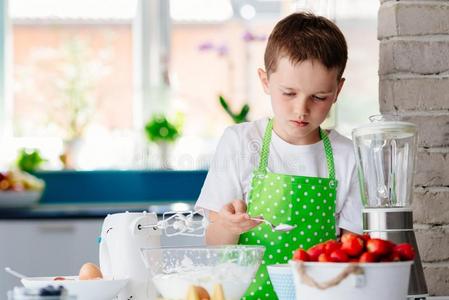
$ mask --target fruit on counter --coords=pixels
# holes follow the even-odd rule
[[[215,284],[213,290],[213,292],[211,300],[225,300],[223,286],[220,284]]]
[[[189,287],[187,295],[186,300],[225,300],[223,288],[221,284],[215,284],[213,290],[212,296],[209,295],[208,291],[204,288],[200,286],[197,286],[193,285]]]
[[[209,294],[206,289],[200,286],[196,285],[191,285],[188,290],[186,300],[225,300],[223,288],[224,287],[220,284],[214,284],[214,289],[212,293],[212,298]]]
[[[66,278],[61,276],[58,276],[53,279],[55,281],[61,281],[66,280]]]
[[[200,286],[195,286],[193,285],[189,287],[189,288],[187,296],[187,300],[210,300],[210,296],[207,290],[204,288]]]
[[[360,236],[363,240],[366,245],[366,243],[367,241],[371,239],[370,235],[366,233],[364,234],[363,234]]]
[[[349,262],[350,259],[348,255],[344,250],[340,248],[341,249],[336,249],[329,254],[331,261],[336,262]]]
[[[400,254],[394,251],[393,250],[390,254],[382,258],[381,257],[381,262],[387,262],[400,261],[402,260]],[[403,260],[407,260],[409,259],[405,259]]]
[[[331,254],[334,250],[339,249],[342,247],[341,242],[339,242],[334,240],[330,240],[325,244],[324,248],[324,252]]]
[[[295,251],[293,255],[293,260],[304,261],[310,261],[310,257],[308,253],[304,250],[303,249],[299,249]]]
[[[356,257],[360,255],[363,251],[364,245],[364,240],[358,235],[351,233],[345,233],[341,238],[342,245],[341,248],[342,250],[352,257]]]
[[[376,262],[377,261],[377,257],[373,254],[369,252],[365,252],[359,257],[358,261],[364,263]]]
[[[318,261],[318,257],[324,252],[325,243],[321,243],[312,247],[307,250],[307,254],[309,255],[310,261]]]
[[[14,170],[10,170],[6,172],[0,172],[0,191],[39,191],[43,190],[44,186],[45,186],[44,181],[26,172],[15,169]]]
[[[320,262],[333,262],[332,257],[331,259],[330,255],[325,252],[324,252],[319,255],[318,260]]]
[[[359,262],[363,263],[380,262],[388,262],[414,260],[415,252],[412,246],[408,243],[404,243],[396,245],[390,241],[377,238],[372,238],[368,235],[359,235],[351,233],[346,233],[341,237],[341,241],[330,240],[313,246],[307,250],[301,249],[296,250],[293,255],[293,260],[300,261],[336,262]]]
[[[94,264],[92,263],[85,263],[81,268],[79,274],[79,279],[82,280],[88,280],[99,279],[103,278],[103,276],[100,269]]]
[[[391,242],[386,240],[375,238],[377,239],[371,239],[366,242],[366,245],[367,251],[379,257],[384,256],[385,256],[391,253],[394,246],[395,245]]]
[[[413,260],[415,256],[415,252],[413,248],[410,244],[406,243],[402,243],[402,244],[395,245],[393,249],[393,253],[398,253],[401,260]]]
[[[42,288],[39,291],[39,296],[58,296],[66,295],[67,293],[66,289],[62,286],[56,287],[49,285],[49,286]],[[52,298],[54,297],[50,297]]]

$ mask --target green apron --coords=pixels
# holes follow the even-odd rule
[[[299,248],[307,249],[316,244],[327,240],[336,238],[336,225],[335,214],[337,186],[331,145],[326,133],[320,129],[320,136],[323,142],[326,156],[329,178],[309,177],[280,174],[268,172],[267,168],[273,123],[270,118],[265,131],[258,169],[253,172],[251,187],[248,198],[248,214],[252,216],[261,216],[276,225],[282,223],[296,226],[291,232],[273,232],[269,226],[262,224],[240,235],[239,244],[262,245],[266,247],[262,263],[253,281],[242,299],[277,299],[276,295],[270,281],[266,265],[287,263],[291,258],[294,251]]]

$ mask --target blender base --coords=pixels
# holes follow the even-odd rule
[[[428,296],[428,292],[420,257],[413,228],[413,214],[411,208],[365,208],[363,211],[363,231],[371,236],[375,238],[380,238],[390,240],[397,244],[402,243],[408,243],[412,245],[415,250],[416,255],[411,270],[408,293],[407,299],[413,300],[424,299]]]

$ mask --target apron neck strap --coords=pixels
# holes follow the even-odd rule
[[[333,152],[331,144],[327,134],[326,131],[322,130],[320,126],[319,130],[320,134],[320,137],[323,142],[326,157],[328,170],[328,174],[330,179],[335,180],[335,169],[334,165]]]
[[[273,124],[273,120],[269,119],[268,123],[265,130],[260,158],[259,167],[259,172],[266,172],[268,164],[269,150],[272,134]],[[330,141],[326,132],[320,128],[319,129],[320,137],[323,142],[326,157],[329,176],[330,179],[335,179],[335,172],[332,147]]]

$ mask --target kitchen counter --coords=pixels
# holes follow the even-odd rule
[[[79,205],[72,204],[58,205],[40,205],[35,207],[29,208],[0,209],[0,220],[28,220],[51,219],[102,219],[109,214],[118,213],[127,211],[134,212],[139,212],[143,211],[154,212],[161,216],[164,212],[173,211],[187,211],[193,209],[194,202],[153,202],[149,205],[145,205],[141,203],[129,203],[117,205],[118,204],[106,204],[108,203],[92,205],[83,204]]]

